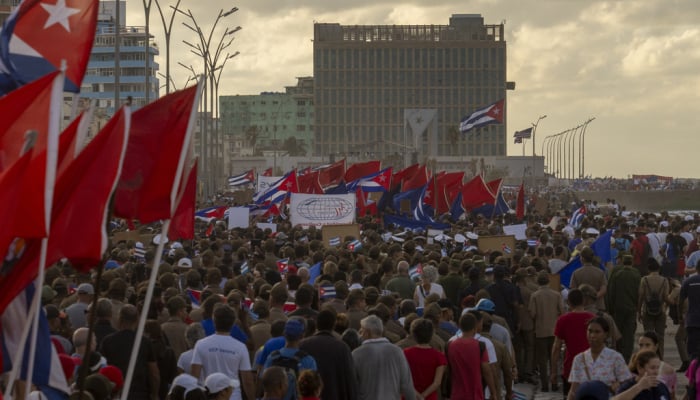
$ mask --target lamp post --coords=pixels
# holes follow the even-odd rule
[[[214,194],[216,185],[218,162],[218,155],[223,150],[218,148],[218,130],[214,121],[214,92],[215,72],[218,68],[219,57],[224,49],[231,44],[233,38],[225,43],[223,39],[242,29],[238,27],[232,30],[226,29],[212,54],[210,45],[215,30],[220,20],[236,12],[238,8],[234,7],[227,11],[221,9],[210,30],[206,37],[190,9],[186,12],[173,6],[174,10],[188,17],[192,24],[182,23],[197,35],[200,43],[194,44],[183,40],[193,54],[202,57],[204,73],[204,91],[202,98],[203,120],[201,137],[204,142],[202,155],[206,152],[207,166],[203,165],[205,180],[205,186],[207,194]],[[208,121],[212,122],[209,128]],[[209,117],[206,116],[211,113]]]
[[[171,6],[174,10],[170,16],[170,20],[166,24],[166,19],[163,12],[158,0],[154,0],[156,5],[163,24],[165,40],[165,45],[166,73],[166,94],[170,94],[170,84],[172,81],[174,89],[177,90],[175,86],[170,74],[170,40],[175,14],[180,4],[181,0],[177,0],[175,6]]]
[[[580,150],[580,172],[579,174],[581,178],[585,178],[585,138],[584,138],[588,124],[594,120],[595,120],[595,117],[591,117],[585,122],[584,122],[582,130],[580,137],[579,152]]]
[[[557,149],[557,179],[561,179],[563,171],[563,167],[564,165],[563,161],[562,146],[561,148],[562,141],[568,131],[563,131],[557,135],[556,145]]]
[[[531,172],[532,180],[532,185],[534,188],[535,184],[535,166],[536,162],[535,143],[536,142],[535,138],[537,127],[541,120],[547,117],[547,115],[543,115],[539,116],[536,122],[532,124],[533,129],[532,132],[532,159],[533,157],[532,164],[532,168]]]
[[[150,79],[150,70],[149,66],[150,52],[150,12],[153,0],[142,0],[143,5],[144,9],[145,19],[145,41],[144,45],[145,63],[145,105],[150,104],[150,94],[151,90]]]

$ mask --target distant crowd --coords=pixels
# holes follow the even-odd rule
[[[695,274],[699,252],[700,218],[636,213],[602,212],[589,204],[587,216],[572,226],[571,211],[527,214],[526,240],[518,240],[515,247],[479,251],[478,237],[503,234],[503,225],[514,222],[512,214],[496,218],[468,215],[437,236],[382,225],[380,219],[360,218],[361,237],[345,237],[337,247],[323,242],[320,229],[295,227],[278,218],[275,232],[253,227],[228,230],[223,223],[198,224],[196,240],[166,242],[153,301],[146,311],[143,306],[148,278],[157,244],[124,240],[114,245],[99,282],[96,274],[77,274],[68,263],[47,269],[41,298],[65,375],[75,391],[72,398],[111,399],[121,395],[140,313],[149,314],[128,397],[132,399],[512,399],[514,382],[529,382],[542,391],[559,391],[570,399],[620,399],[673,398],[677,389],[676,370],[698,373],[694,360],[700,353],[700,275]],[[662,361],[666,324],[679,324],[675,339],[683,365],[672,366]],[[591,244],[606,230],[613,230],[610,247],[612,261],[601,267]],[[577,256],[583,265],[572,273],[568,287],[559,284],[561,271]],[[635,341],[636,324],[643,324],[645,333]]]

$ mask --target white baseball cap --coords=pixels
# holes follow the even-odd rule
[[[240,386],[239,380],[231,378],[226,375],[222,373],[213,373],[206,378],[205,383],[205,387],[210,394],[218,393],[224,390],[229,387],[232,387],[234,390]]]

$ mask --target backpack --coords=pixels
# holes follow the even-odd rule
[[[299,373],[299,370],[302,359],[310,355],[302,350],[297,350],[293,357],[288,357],[281,354],[280,350],[276,350],[269,355],[271,362],[271,366],[276,366],[281,367],[286,371],[288,379],[288,387],[285,399],[295,399],[299,398],[297,391],[296,384]]]
[[[661,287],[655,292],[652,291],[649,284],[648,279],[644,279],[649,292],[645,301],[645,314],[648,316],[655,317],[661,315],[663,311],[663,303],[660,296],[660,291],[663,287],[665,285],[665,281],[663,282]]]

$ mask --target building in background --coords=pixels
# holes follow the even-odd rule
[[[255,95],[220,96],[220,122],[225,142],[225,173],[231,174],[244,170],[244,168],[238,168],[232,160],[239,157],[260,156],[265,155],[272,161],[271,166],[276,167],[277,157],[310,155],[313,149],[314,131],[314,120],[313,77],[299,77],[296,86],[287,86],[285,93],[267,92]]]
[[[126,3],[122,0],[120,4],[119,21],[116,21],[116,1],[101,1],[98,16],[98,22],[94,45],[83,82],[81,88],[81,97],[89,99],[97,99],[97,108],[107,115],[112,115],[117,107],[131,99],[132,106],[136,109],[146,104],[146,92],[149,91],[150,102],[158,98],[159,82],[157,77],[158,65],[155,61],[155,57],[159,52],[153,40],[153,35],[146,35],[144,27],[126,25]],[[119,81],[120,95],[119,104],[115,108],[116,56],[116,27],[120,27],[119,65]],[[146,60],[148,56],[149,71],[146,71]],[[146,83],[146,73],[149,77],[148,89]]]
[[[0,0],[0,25],[1,27],[14,9],[20,2],[20,0]]]
[[[344,157],[379,159],[394,165],[410,162],[447,161],[451,164],[463,163],[471,160],[506,156],[506,124],[493,124],[462,135],[458,129],[461,118],[479,108],[505,98],[507,89],[514,88],[514,83],[506,82],[506,44],[503,24],[485,25],[480,14],[454,14],[447,25],[342,25],[335,23],[318,23],[314,25],[314,102],[315,106],[313,154],[331,160]],[[413,138],[416,123],[422,127],[432,124],[435,128],[418,130]],[[436,143],[436,150],[430,155],[424,150]],[[423,115],[434,116],[432,121],[422,121]]]

